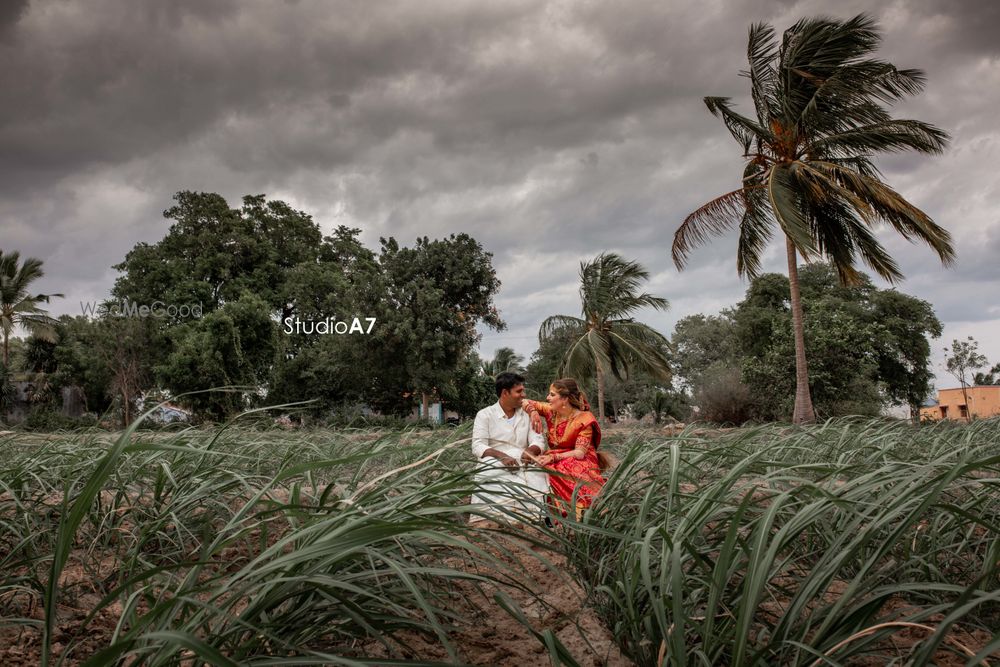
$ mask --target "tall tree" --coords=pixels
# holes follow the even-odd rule
[[[668,354],[669,344],[664,336],[647,325],[634,320],[630,314],[645,306],[664,311],[669,306],[666,299],[639,292],[639,285],[648,279],[650,273],[636,262],[627,260],[615,253],[601,253],[593,261],[580,264],[582,318],[559,314],[549,317],[542,324],[539,331],[540,344],[544,345],[547,339],[571,331],[574,339],[566,349],[558,374],[572,376],[579,380],[596,379],[598,392],[598,419],[604,420],[605,379],[610,374],[620,380],[627,379],[630,369],[634,367],[665,381],[671,376]]]
[[[673,348],[673,366],[675,374],[689,391],[693,391],[707,371],[714,366],[739,366],[739,352],[735,329],[731,314],[725,312],[718,316],[706,316],[702,314],[694,314],[681,319],[676,324],[671,340]]]
[[[475,328],[480,323],[500,331],[505,326],[493,301],[500,285],[491,261],[492,255],[484,250],[476,240],[464,233],[437,240],[419,238],[413,248],[400,247],[394,239],[382,239],[382,248],[378,260],[383,272],[381,302],[372,306],[381,308],[377,329],[371,339],[371,344],[378,347],[377,357],[380,363],[373,366],[373,381],[396,383],[402,380],[406,385],[394,387],[398,394],[411,393],[420,396],[425,417],[432,396],[439,395],[480,337]]]
[[[824,18],[802,19],[786,31],[779,45],[772,26],[754,23],[749,32],[747,75],[757,118],[736,113],[727,97],[705,97],[705,103],[743,148],[746,163],[740,188],[714,199],[689,215],[675,234],[672,252],[675,265],[682,269],[692,248],[732,228],[738,228],[737,269],[741,277],[759,274],[762,254],[776,228],[784,236],[795,347],[796,384],[793,423],[803,423],[815,420],[810,393],[797,256],[830,258],[844,284],[851,284],[860,277],[855,264],[858,258],[891,283],[903,277],[896,263],[874,235],[875,227],[884,222],[908,239],[926,242],[947,265],[955,258],[949,233],[886,184],[871,159],[878,153],[910,150],[931,154],[943,152],[948,137],[944,131],[921,121],[893,119],[885,106],[923,89],[924,77],[920,70],[902,69],[871,57],[882,39],[871,17],[860,15],[844,21]]]
[[[43,276],[42,261],[36,258],[26,258],[22,263],[18,251],[6,253],[0,248],[0,328],[3,338],[3,347],[2,360],[5,367],[9,365],[9,339],[15,328],[19,326],[25,329],[36,337],[51,341],[55,340],[55,320],[39,305],[48,302],[54,297],[62,297],[62,294],[32,294],[29,290],[31,284]]]
[[[295,210],[282,201],[266,201],[263,195],[244,196],[241,209],[231,208],[222,196],[214,193],[180,191],[174,197],[176,204],[165,211],[163,216],[174,221],[165,237],[155,244],[138,243],[115,268],[122,272],[113,289],[116,298],[147,305],[159,300],[169,305],[200,304],[205,315],[238,298],[246,291],[258,294],[274,312],[286,317],[291,313],[283,300],[283,285],[289,269],[303,262],[315,261],[321,246],[322,235],[317,224],[305,213]],[[179,319],[169,324],[183,323]]]
[[[136,416],[136,404],[141,395],[153,386],[153,378],[149,349],[155,346],[158,332],[154,323],[150,318],[109,316],[96,321],[99,334],[95,351],[102,359],[109,374],[107,389],[108,395],[119,403],[122,429],[127,428]],[[201,369],[192,369],[192,376],[198,376]]]
[[[963,398],[966,408],[966,419],[971,421],[971,408],[969,404],[967,388],[970,374],[987,365],[987,358],[978,351],[978,342],[970,335],[966,341],[953,340],[950,350],[945,347],[946,360],[946,370],[959,381],[963,394]]]

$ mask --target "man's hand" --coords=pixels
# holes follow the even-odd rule
[[[516,469],[520,467],[520,463],[514,458],[506,455],[499,459],[504,466],[510,470]]]
[[[543,429],[543,421],[541,416],[539,412],[535,411],[530,414],[531,426],[535,433],[542,433]]]
[[[537,456],[541,454],[541,449],[535,445],[531,445],[523,451],[521,458],[521,462],[526,465],[531,465],[537,462]]]
[[[519,468],[521,464],[515,458],[508,455],[502,451],[494,448],[489,448],[481,455],[484,457],[491,457],[497,459],[505,467],[512,471]]]

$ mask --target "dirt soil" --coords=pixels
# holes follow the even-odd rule
[[[586,598],[582,587],[567,574],[565,557],[547,545],[535,543],[544,540],[538,532],[526,527],[520,527],[525,539],[505,534],[496,541],[508,552],[492,551],[516,573],[521,586],[515,584],[499,586],[521,609],[536,633],[550,631],[582,667],[621,667],[635,664],[620,652],[611,635],[601,623],[593,609],[586,606]],[[458,661],[464,664],[507,667],[552,665],[546,646],[518,620],[495,602],[492,588],[478,590],[475,586],[462,584],[460,609],[472,622],[460,629],[451,637],[456,649]],[[415,634],[404,633],[401,639],[410,645],[396,657],[451,662],[448,654],[441,645],[429,643]],[[363,650],[370,657],[393,657],[382,645],[372,644]],[[453,567],[461,567],[461,561],[447,563]],[[491,527],[490,522],[481,522],[481,526]]]
[[[495,538],[500,548],[493,552],[510,567],[510,584],[496,587],[459,583],[454,591],[456,611],[467,620],[450,636],[460,664],[514,666],[551,665],[546,648],[525,626],[496,603],[492,595],[499,587],[518,605],[537,633],[550,630],[582,667],[621,666],[634,664],[623,656],[592,610],[586,607],[582,588],[565,573],[565,558],[554,550],[508,534]],[[61,577],[61,593],[52,648],[53,658],[59,658],[72,643],[72,651],[61,664],[70,667],[82,664],[90,656],[108,644],[123,608],[117,602],[103,609],[84,627],[85,618],[101,599],[93,578],[112,574],[116,565],[110,557],[84,567],[80,560],[86,554],[74,550]],[[0,627],[0,667],[32,667],[41,664],[41,629],[20,625]],[[383,645],[374,642],[360,649],[364,656],[453,662],[445,648],[432,638],[404,632],[397,635],[401,645],[392,655]],[[22,592],[14,599],[9,591],[1,602],[19,609],[19,616],[41,622],[44,617],[40,597]],[[475,571],[475,566],[457,557],[446,564],[478,574],[497,574]],[[478,525],[489,529],[497,526],[486,522]]]

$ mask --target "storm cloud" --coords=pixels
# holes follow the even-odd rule
[[[371,2],[190,0],[169,2],[35,0],[0,4],[0,246],[44,259],[47,272],[41,290],[67,294],[52,310],[79,314],[79,302],[106,296],[116,275],[112,268],[137,241],[157,241],[168,227],[161,214],[179,189],[217,191],[235,203],[242,194],[265,193],[311,213],[327,232],[340,223],[360,227],[369,246],[388,234],[407,244],[418,236],[469,232],[491,251],[503,285],[499,302],[508,330],[483,333],[482,354],[505,344],[528,356],[535,348],[538,324],[549,314],[578,312],[576,276],[580,261],[610,249],[643,262],[653,274],[650,290],[671,300],[671,311],[641,316],[668,334],[679,316],[715,311],[740,299],[746,286],[736,277],[733,238],[723,238],[694,252],[684,273],[672,268],[669,250],[673,230],[690,210],[739,184],[740,149],[701,103],[705,95],[730,96],[747,110],[746,33],[750,22],[768,21],[781,31],[803,15],[872,13],[884,29],[883,59],[927,72],[926,91],[898,107],[898,115],[933,122],[954,138],[943,157],[897,155],[879,162],[888,182],[950,230],[957,241],[958,266],[943,269],[928,249],[883,233],[908,278],[898,288],[931,301],[946,324],[944,339],[974,334],[993,362],[1000,361],[1000,186],[994,165],[1000,162],[1000,39],[1000,3],[981,1],[840,2],[833,11],[819,0],[644,2],[428,1]],[[783,248],[774,246],[764,268],[783,272]]]

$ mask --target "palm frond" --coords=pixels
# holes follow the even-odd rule
[[[45,315],[30,314],[32,315],[22,315],[17,321],[23,328],[36,337],[49,342],[57,342],[58,338],[57,330],[58,320]]]
[[[729,97],[705,97],[704,102],[712,114],[722,119],[725,125],[732,135],[744,148],[744,153],[748,153],[755,140],[760,139],[766,141],[774,139],[771,131],[757,122],[732,110]]]
[[[739,226],[739,236],[737,250],[737,270],[739,276],[752,278],[758,275],[761,269],[761,256],[773,236],[772,231],[773,215],[769,206],[766,190],[762,188],[754,188],[746,190],[745,211]]]
[[[603,368],[608,368],[610,364],[605,343],[594,329],[590,329],[577,338],[568,348],[559,369],[559,374],[564,377],[573,377],[579,380],[594,377],[597,363]]]
[[[636,310],[643,308],[652,308],[656,310],[667,310],[669,307],[669,301],[664,298],[655,296],[647,293],[635,295],[628,295],[621,298],[604,311],[604,319],[609,319],[624,318]]]
[[[569,331],[579,331],[581,336],[586,329],[586,322],[582,319],[570,316],[560,315],[555,315],[547,318],[541,325],[539,331],[539,342],[542,343],[563,333]]]
[[[583,315],[589,323],[598,322],[617,317],[622,317],[634,310],[645,307],[664,309],[669,305],[666,299],[645,293],[638,293],[641,283],[649,279],[649,272],[639,263],[626,259],[615,253],[601,253],[593,261],[581,263],[580,273],[581,283],[581,296]]]
[[[907,95],[918,93],[923,87],[925,79],[921,71],[915,70],[900,70],[888,63],[876,60],[866,60],[840,67],[827,78],[820,81],[813,91],[812,96],[800,112],[798,122],[819,131],[826,127],[844,129],[860,125],[877,123],[892,120],[888,113],[880,103],[890,103]]]
[[[777,165],[771,169],[767,189],[769,204],[780,227],[803,257],[807,257],[815,253],[815,245],[810,225],[794,180],[787,165]]]
[[[751,86],[751,93],[757,115],[759,125],[766,126],[766,119],[773,116],[778,106],[773,94],[777,74],[775,64],[777,56],[777,47],[774,28],[766,23],[755,23],[749,28],[748,51],[749,70],[743,73],[750,78]]]
[[[912,204],[888,186],[877,179],[862,175],[829,162],[814,162],[813,165],[820,171],[827,171],[844,189],[849,191],[865,202],[873,214],[890,225],[907,240],[921,240],[937,253],[943,264],[950,265],[956,259],[950,233],[935,223],[928,215]]]
[[[890,282],[895,282],[902,277],[898,265],[876,238],[872,232],[867,221],[857,215],[860,210],[850,205],[846,199],[831,199],[823,205],[813,209],[813,217],[819,251],[829,258],[837,272],[842,283],[846,285],[857,285],[863,277],[855,268],[857,255],[879,275]]]
[[[746,208],[746,187],[725,194],[710,201],[689,215],[675,232],[672,248],[672,258],[675,265],[679,270],[684,268],[688,255],[693,248],[706,242],[710,237],[720,235],[737,226],[741,221]]]
[[[887,122],[866,125],[820,138],[804,147],[804,151],[815,156],[869,154],[879,152],[897,152],[910,150],[931,154],[941,154],[947,145],[949,138],[947,133],[931,124],[913,120],[892,120]]]
[[[647,371],[659,379],[666,381],[671,377],[670,361],[665,351],[669,348],[669,343],[665,337],[654,329],[642,323],[634,322],[616,322],[611,324],[606,333],[611,345],[615,349],[619,367],[627,374],[629,368],[636,368]]]

